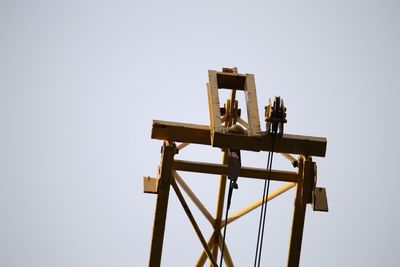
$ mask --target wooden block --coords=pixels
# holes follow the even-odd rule
[[[245,88],[246,76],[242,74],[237,74],[221,72],[216,72],[217,78],[217,87],[220,88],[231,89],[240,90],[244,90]]]
[[[144,194],[145,193],[150,193],[157,194],[158,184],[158,179],[147,176],[148,177],[143,177]]]
[[[315,174],[314,172],[316,168],[315,167],[315,162],[307,160],[304,162],[303,175],[303,180],[304,178],[303,184],[302,199],[303,203],[308,204],[312,203],[313,197],[313,191],[315,178]]]
[[[326,189],[321,187],[316,187],[314,193],[313,210],[315,211],[328,212],[328,205],[327,198]]]

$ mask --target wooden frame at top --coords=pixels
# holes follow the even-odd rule
[[[228,267],[234,266],[230,253],[220,231],[229,224],[292,188],[296,186],[296,191],[287,266],[292,267],[299,267],[303,233],[307,204],[312,204],[315,211],[328,211],[326,192],[325,188],[316,187],[317,179],[317,171],[316,164],[310,156],[324,157],[326,153],[327,139],[322,137],[286,134],[275,136],[265,133],[261,133],[254,76],[250,74],[238,74],[236,68],[230,69],[224,68],[222,72],[209,70],[209,80],[207,87],[210,116],[210,126],[154,120],[152,125],[151,138],[163,140],[163,145],[161,153],[161,160],[156,178],[144,177],[144,191],[157,194],[156,210],[154,218],[149,267],[160,267],[166,221],[170,186],[174,190],[202,245],[203,250],[195,266],[204,266],[208,258],[212,267],[217,267],[217,262],[219,249],[224,251],[223,258]],[[227,149],[235,149],[253,151],[271,151],[281,153],[297,168],[297,172],[240,166],[239,176],[254,179],[268,179],[287,183],[286,184],[231,215],[227,219],[223,220],[223,213],[228,170],[228,156]],[[182,178],[177,171],[216,174],[220,175],[215,216],[211,214]],[[210,145],[223,149],[221,164],[180,160],[174,158],[178,152],[190,144]],[[211,236],[207,242],[180,189],[182,189],[213,227]],[[248,117],[247,122],[241,118],[235,98],[237,90],[244,90]],[[231,98],[227,100],[225,108],[221,110],[218,90],[223,88],[232,90]],[[243,126],[244,130],[236,128],[237,123]],[[300,155],[297,159],[289,154],[296,154]],[[179,146],[174,142],[182,142]]]
[[[222,125],[222,121],[220,107],[220,103],[218,89],[227,89],[244,91],[248,118],[247,119],[247,124],[246,134],[249,136],[255,136],[260,135],[261,132],[259,115],[254,75],[252,74],[243,74],[224,72],[218,72],[214,70],[209,70],[208,73],[209,77],[209,81],[207,84],[207,88],[209,104],[211,139],[211,143],[214,145],[215,138],[218,133],[226,133],[227,129]]]

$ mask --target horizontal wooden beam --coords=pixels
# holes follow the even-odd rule
[[[173,165],[173,169],[178,171],[182,171],[203,173],[221,175],[228,175],[228,166],[223,164],[219,164],[199,162],[188,161],[178,160],[174,160]],[[242,167],[240,170],[240,177],[260,179],[268,179],[268,171],[265,169],[258,168]],[[270,178],[272,180],[286,182],[298,182],[298,174],[295,172],[276,170],[272,170]]]
[[[216,72],[218,88],[232,89],[239,90],[244,90],[245,88],[246,79],[246,75],[241,74],[237,74],[221,72]]]
[[[188,143],[193,143],[207,145],[211,145],[210,131],[209,126],[154,120],[152,127],[151,138],[156,139]],[[274,147],[274,152],[297,154],[312,156],[317,156],[324,157],[326,152],[327,140],[323,137],[304,136],[300,135],[283,134],[282,136],[276,136]],[[269,135],[250,136],[228,133],[215,133],[214,142],[213,146],[223,148],[229,148],[254,151],[271,151],[273,136]]]
[[[200,125],[184,123],[171,122],[167,121],[153,120],[152,126],[151,137],[152,139],[167,140],[175,140],[178,142],[187,143],[191,143],[207,145],[211,145],[210,132],[209,126],[205,125]]]

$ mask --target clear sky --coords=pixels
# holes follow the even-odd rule
[[[400,5],[398,1],[51,1],[3,1],[0,7],[0,266],[147,266],[156,196],[142,193],[142,176],[155,175],[161,142],[150,138],[151,120],[156,119],[208,124],[208,112],[206,91],[207,70],[237,66],[240,73],[255,73],[261,120],[263,107],[270,96],[282,95],[289,111],[286,132],[328,137],[327,158],[315,158],[318,165],[318,184],[327,188],[330,213],[317,213],[308,208],[304,233],[301,266],[399,266],[400,226],[398,160],[399,140],[398,98],[400,94]],[[162,266],[192,266],[200,253],[201,246],[175,196],[171,191]],[[293,203],[293,191],[269,204],[262,266],[285,266]],[[238,266],[250,266],[254,258],[258,211],[228,226],[227,244]],[[217,177],[181,173],[210,210],[214,214]],[[235,191],[232,212],[262,196],[262,182],[239,180],[239,190]],[[204,147],[187,147],[178,158],[220,162],[220,150]],[[266,163],[266,154],[243,153],[243,161],[245,165],[263,167]],[[277,157],[274,168],[291,170],[290,164]],[[207,236],[210,226],[196,213]]]

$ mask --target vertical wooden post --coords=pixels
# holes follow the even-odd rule
[[[226,175],[221,175],[220,178],[219,185],[217,202],[216,213],[214,224],[214,234],[213,232],[214,238],[214,244],[215,244],[212,250],[213,257],[218,260],[218,246],[221,228],[221,222],[222,218],[225,199],[225,194],[227,178]],[[227,154],[226,152],[223,152],[222,161],[223,164],[227,164],[228,159]]]
[[[160,178],[158,184],[158,192],[155,213],[153,228],[153,232],[151,244],[151,248],[149,262],[149,267],[160,267],[165,227],[169,195],[172,173],[172,165],[174,157],[176,150],[175,144],[173,143],[164,142],[162,149],[161,161],[160,168]]]
[[[248,120],[248,128],[247,130],[249,135],[259,135],[261,131],[260,127],[260,123],[257,98],[255,83],[254,75],[252,74],[246,74],[245,93],[247,110]]]
[[[314,168],[314,164],[309,157],[301,156],[299,162],[299,168],[298,172],[300,177],[297,186],[293,219],[291,236],[289,248],[289,253],[287,267],[298,267],[300,260],[301,249],[303,233],[305,219],[307,200],[306,190],[304,190],[304,185],[308,183],[308,180],[313,179],[313,177],[309,177],[312,172],[310,172],[310,168]]]

